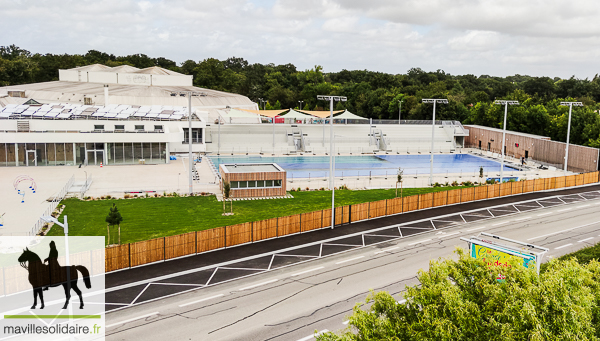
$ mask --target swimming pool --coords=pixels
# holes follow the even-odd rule
[[[405,176],[421,175],[430,174],[430,155],[363,155],[359,156],[335,156],[335,177],[346,176],[362,176],[395,175],[399,167],[403,168]],[[329,173],[329,156],[288,156],[280,157],[258,156],[209,156],[217,168],[222,163],[276,163],[287,171],[287,178],[327,177]],[[469,154],[443,154],[434,156],[433,174],[455,173],[478,174],[480,166],[484,166],[484,172],[499,172],[501,163]],[[505,170],[518,171],[514,168],[505,165]]]

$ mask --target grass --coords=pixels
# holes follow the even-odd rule
[[[107,232],[105,220],[110,208],[115,203],[124,219],[121,225],[121,243],[128,243],[235,224],[303,213],[329,208],[331,204],[331,191],[304,191],[300,192],[291,192],[295,198],[241,201],[233,201],[233,216],[223,216],[223,203],[217,201],[215,196],[201,197],[172,197],[98,200],[84,201],[77,199],[66,199],[61,202],[66,206],[62,214],[68,216],[70,235],[106,236]],[[376,189],[372,190],[336,190],[336,206],[340,206],[394,198],[396,189]],[[436,188],[411,188],[403,190],[403,196],[450,190],[459,187],[440,187]],[[48,235],[53,236],[63,236],[62,229],[53,227]],[[115,227],[111,232],[111,239],[117,235]],[[226,209],[229,211],[229,201]]]

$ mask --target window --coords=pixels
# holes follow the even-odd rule
[[[282,183],[282,180],[274,180],[274,187],[281,187]]]
[[[263,180],[259,180],[258,182],[257,180],[257,185],[256,187],[260,188],[264,188],[265,186],[265,181]]]
[[[124,125],[115,125],[115,130],[124,130]]]
[[[239,188],[247,188],[247,181],[239,181]]]
[[[94,130],[104,130],[104,125],[94,125]]]
[[[248,181],[248,188],[255,188],[256,186],[256,181]]]
[[[202,143],[202,128],[192,128],[192,143]],[[184,139],[183,143],[189,143],[189,128],[184,128]]]
[[[231,181],[230,184],[230,188],[232,189],[239,188],[239,182],[237,181]]]
[[[157,131],[162,131],[163,129],[163,125],[154,125],[154,130]]]
[[[144,125],[135,125],[135,130],[143,131],[144,129]]]
[[[265,181],[266,183],[265,187],[273,187],[273,180],[267,180]]]

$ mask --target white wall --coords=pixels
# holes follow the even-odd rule
[[[118,84],[135,85],[145,85],[149,86],[152,85],[152,75],[147,74],[125,73],[118,73],[117,80]]]
[[[101,72],[88,72],[88,82],[96,83],[115,84],[117,83],[117,74],[115,73]]]
[[[78,82],[79,80],[79,76],[77,71],[69,70],[60,70],[59,68],[59,80],[62,81]]]
[[[189,75],[178,76],[156,75],[152,75],[152,85],[157,86],[193,86],[193,76]]]

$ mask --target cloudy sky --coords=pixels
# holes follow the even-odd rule
[[[0,45],[14,44],[36,53],[82,53],[94,49],[118,55],[143,53],[153,57],[165,57],[180,63],[188,59],[242,57],[251,62],[283,64],[292,63],[302,70],[321,64],[326,72],[348,69],[363,69],[392,73],[404,73],[414,66],[429,71],[440,69],[452,74],[484,74],[500,76],[523,74],[538,76],[591,78],[600,71],[600,3],[594,0],[308,0],[7,0],[0,0]]]

